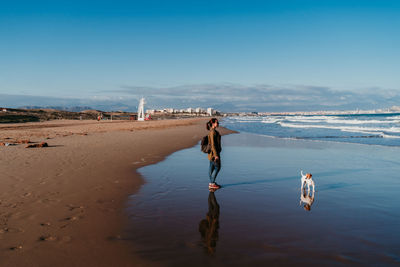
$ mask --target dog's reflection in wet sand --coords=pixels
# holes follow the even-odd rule
[[[313,191],[311,192],[307,190],[304,188],[302,188],[300,198],[300,204],[301,206],[303,202],[304,204],[304,206],[303,206],[306,211],[310,211],[311,209],[312,204],[314,203],[315,197],[315,192]]]

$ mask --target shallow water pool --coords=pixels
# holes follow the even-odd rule
[[[186,265],[202,266],[206,265],[217,266],[252,266],[305,264],[310,265],[400,265],[400,175],[400,148],[299,140],[287,140],[249,134],[236,134],[223,137],[222,168],[216,181],[224,187],[214,193],[208,192],[208,161],[205,154],[201,152],[199,146],[176,152],[160,163],[139,169],[147,182],[137,194],[131,196],[129,202],[130,226],[127,231],[129,239],[137,245],[136,253],[149,260],[169,266]],[[316,186],[316,194],[300,191],[300,170],[312,173]]]

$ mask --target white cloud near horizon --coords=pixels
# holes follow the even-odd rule
[[[162,107],[164,101],[170,105],[175,101],[179,107],[181,101],[195,105],[206,104],[210,106],[217,106],[222,110],[236,108],[242,111],[248,110],[267,111],[321,110],[344,109],[367,109],[384,108],[400,104],[400,90],[387,89],[375,87],[367,88],[360,90],[335,90],[329,87],[319,86],[297,85],[276,86],[270,85],[260,85],[247,86],[227,83],[229,84],[211,84],[189,85],[159,88],[151,87],[125,86],[112,91],[112,93],[129,95],[142,96],[154,101],[154,105],[158,107]]]
[[[329,110],[369,109],[386,108],[400,104],[400,90],[388,89],[373,87],[360,90],[335,90],[329,87],[319,86],[295,85],[276,86],[259,84],[250,86],[226,83],[224,84],[208,84],[186,85],[171,87],[145,87],[124,85],[114,90],[99,91],[91,97],[75,99],[41,97],[37,96],[20,96],[0,95],[0,106],[54,105],[68,105],[72,106],[85,105],[112,110],[122,109],[135,111],[139,97],[145,97],[147,102],[147,108],[160,108],[213,107],[222,111],[230,112],[235,111],[306,111]]]

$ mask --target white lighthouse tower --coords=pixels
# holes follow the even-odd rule
[[[138,115],[137,120],[139,121],[143,121],[145,120],[145,116],[144,109],[145,99],[143,98],[141,98],[139,104],[138,111]]]

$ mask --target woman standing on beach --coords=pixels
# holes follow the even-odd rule
[[[210,177],[209,189],[219,189],[220,187],[215,181],[221,167],[220,153],[222,149],[221,148],[221,136],[217,130],[216,129],[219,125],[218,119],[214,118],[213,118],[208,122],[207,122],[206,126],[209,131],[208,137],[208,141],[210,145],[210,151],[208,154],[208,158],[210,162],[209,169],[209,179]]]

